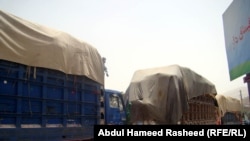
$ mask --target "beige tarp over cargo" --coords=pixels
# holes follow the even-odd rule
[[[101,57],[96,49],[88,44],[77,39],[66,33],[33,23],[15,16],[11,14],[4,12],[0,10],[0,59],[14,62],[23,64],[29,66],[36,67],[40,67],[58,70],[63,72],[67,74],[79,75],[83,75],[101,84],[104,84],[104,66]]]
[[[125,99],[132,103],[130,114],[131,124],[139,121],[144,122],[155,122],[158,124],[176,124],[181,118],[182,114],[188,110],[188,100],[194,97],[207,94],[217,94],[214,84],[209,81],[200,75],[196,73],[188,68],[177,65],[173,65],[164,67],[152,68],[143,70],[139,70],[135,72],[130,83],[130,84],[125,93]]]
[[[219,116],[223,117],[225,114],[225,113],[229,112],[236,113],[240,113],[242,108],[242,106],[240,100],[237,99],[232,97],[223,95],[221,94],[217,94],[215,97],[217,101],[219,108],[221,112],[220,114],[222,114]]]

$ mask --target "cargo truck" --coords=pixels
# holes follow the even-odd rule
[[[143,69],[135,71],[130,83],[125,93],[125,99],[130,106],[128,124],[168,124],[197,125],[212,125],[219,124],[218,122],[219,118],[218,113],[218,104],[215,98],[217,92],[214,84],[205,78],[189,68],[178,65],[171,65],[167,66],[153,68]]]
[[[243,114],[242,110],[243,106],[239,99],[237,99],[233,97],[220,94],[217,94],[216,97],[215,97],[219,106],[219,116],[221,120],[221,124],[224,125],[241,125],[242,123],[242,114]]]
[[[105,89],[104,80],[106,71],[102,57],[96,49],[87,43],[83,42],[64,32],[53,29],[22,19],[11,14],[0,10],[0,25],[1,29],[0,36],[0,128],[0,141],[65,141],[88,140],[93,139],[94,125],[99,124],[123,124],[124,120],[124,111],[121,106],[115,105],[115,99],[120,102],[118,98],[122,93]],[[109,99],[114,103],[108,104]]]

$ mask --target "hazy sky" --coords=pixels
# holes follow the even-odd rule
[[[164,66],[175,64],[188,67],[199,74],[203,76],[215,84],[218,93],[224,93],[230,90],[240,87],[247,87],[246,83],[243,83],[243,76],[230,82],[226,53],[222,15],[233,0],[0,0],[0,9],[30,21],[66,32],[77,38],[90,44],[98,50],[102,57],[106,57],[106,64],[109,74],[105,79],[106,88],[114,89],[122,91],[126,90],[135,71],[141,69]]]

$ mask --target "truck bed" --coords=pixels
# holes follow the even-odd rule
[[[102,92],[102,88],[100,84],[84,76],[70,75],[54,70],[44,68],[32,67],[13,62],[2,60],[0,60],[0,136],[0,140],[19,141],[17,140],[36,141],[56,141],[80,139],[87,139],[93,137],[93,132],[94,124],[98,124],[100,119],[99,109],[100,101],[100,95]]]

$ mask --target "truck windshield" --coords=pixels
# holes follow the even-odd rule
[[[109,104],[110,102],[110,107],[113,108],[119,108],[122,112],[123,108],[122,102],[118,95],[114,94],[111,94],[110,96],[110,100]]]

